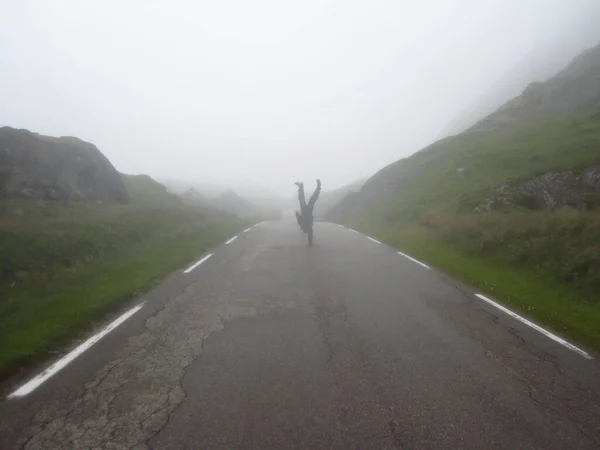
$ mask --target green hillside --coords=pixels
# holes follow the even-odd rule
[[[600,349],[600,167],[600,78],[589,75],[598,73],[600,65],[600,47],[586,53],[555,78],[536,85],[467,132],[441,140],[409,157],[389,165],[367,181],[360,192],[348,196],[330,211],[328,218],[351,226],[426,260],[559,331],[573,336],[585,344]],[[580,108],[583,88],[590,93]]]
[[[600,162],[600,110],[567,117],[557,117],[532,120],[490,131],[465,133],[439,141],[411,156],[388,166],[369,180],[358,195],[347,198],[332,210],[330,216],[343,219],[347,216],[351,217],[354,210],[360,209],[362,215],[368,214],[394,221],[412,219],[433,208],[445,211],[457,211],[468,212],[485,202],[487,197],[495,187],[508,180],[528,180],[550,172],[580,171]]]

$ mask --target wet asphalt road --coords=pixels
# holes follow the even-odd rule
[[[268,222],[215,249],[213,257],[188,274],[174,273],[162,284],[127,307],[145,301],[143,309],[30,395],[0,403],[0,448],[53,449],[439,449],[557,449],[600,448],[600,367],[596,359],[586,360],[474,297],[472,291],[434,270],[426,269],[361,235],[331,224],[316,224],[314,248],[307,248],[305,238],[293,222]]]

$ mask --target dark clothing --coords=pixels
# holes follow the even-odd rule
[[[302,222],[302,218],[301,214],[297,211],[294,213],[296,214],[297,222],[301,229],[304,231],[304,227]]]
[[[304,188],[303,183],[298,183],[298,197],[300,205],[300,213],[296,212],[297,221],[303,231],[306,233],[312,232],[313,222],[314,222],[313,211],[321,190],[321,185],[320,181],[317,181],[317,187],[310,198],[308,203],[306,203]]]
[[[321,188],[321,184],[319,180],[317,183],[317,187],[309,200],[309,202],[307,206],[308,207],[311,214],[312,216],[312,212],[314,208],[314,206],[320,194]]]

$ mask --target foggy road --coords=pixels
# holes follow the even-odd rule
[[[165,280],[160,286],[123,308],[122,313],[143,304],[142,308],[28,395],[0,402],[0,448],[5,449],[122,449],[376,449],[445,448],[552,449],[600,447],[600,369],[597,358],[588,359],[477,297],[477,293],[422,263],[361,234],[333,224],[315,224],[315,246],[307,249],[305,236],[292,221],[265,222],[238,235]]]

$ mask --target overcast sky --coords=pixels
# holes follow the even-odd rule
[[[600,0],[417,0],[412,1],[346,0],[221,0],[201,1],[101,0],[0,0],[0,123],[51,135],[73,135],[95,143],[120,171],[220,184],[251,184],[293,192],[293,181],[322,178],[325,188],[337,187],[363,177],[437,139],[457,116],[468,110],[519,67],[528,66],[525,78],[538,76],[558,61],[568,60],[600,39]]]

